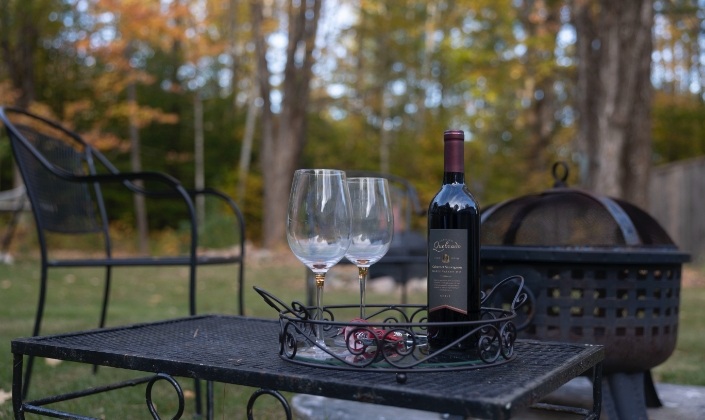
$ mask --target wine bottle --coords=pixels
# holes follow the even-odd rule
[[[464,176],[464,132],[460,130],[444,131],[444,170],[442,186],[429,205],[428,214],[428,337],[431,350],[444,347],[471,331],[470,326],[434,327],[432,323],[441,322],[474,321],[480,318],[480,210],[478,204],[466,186]],[[472,336],[453,347],[455,350],[472,351],[477,347],[477,339]]]

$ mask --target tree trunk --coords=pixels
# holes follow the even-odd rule
[[[256,85],[252,90],[250,98],[248,102],[248,108],[246,118],[245,132],[243,137],[239,163],[239,172],[237,190],[237,198],[240,204],[244,207],[246,194],[247,178],[249,173],[255,128],[258,111],[257,103],[258,91]]]
[[[259,85],[264,105],[262,111],[262,138],[261,161],[264,183],[264,195],[263,246],[270,249],[282,244],[285,237],[286,215],[291,181],[305,144],[307,123],[306,118],[309,100],[309,88],[312,71],[313,53],[321,5],[321,0],[302,2],[289,1],[288,24],[289,31],[287,53],[282,90],[281,112],[277,115],[273,114],[271,100],[270,72],[267,66],[265,36],[262,31],[263,11],[261,2],[254,0],[251,3],[253,27],[258,63],[257,69]]]
[[[390,133],[391,128],[388,128],[386,122],[390,117],[390,112],[389,107],[384,105],[387,103],[386,97],[390,94],[387,89],[382,89],[382,104],[380,112],[381,121],[380,128],[380,139],[379,152],[380,156],[379,169],[381,173],[390,173],[390,167],[391,131]]]
[[[194,94],[194,158],[195,164],[194,185],[196,190],[205,188],[204,139],[203,106],[202,98],[198,89]],[[198,225],[202,226],[205,220],[205,196],[199,193],[196,197],[195,207]]]
[[[39,48],[38,43],[40,30],[38,26],[37,16],[32,14],[32,2],[20,1],[12,1],[2,0],[0,4],[0,46],[13,87],[18,91],[19,96],[14,106],[27,109],[35,98],[35,73],[34,58],[35,51]]]
[[[135,114],[137,111],[136,86],[134,80],[127,85],[127,100],[130,108],[129,121],[129,130],[131,146],[130,155],[131,169],[134,173],[142,171],[141,158],[141,144],[138,125]],[[148,254],[148,227],[145,198],[140,194],[134,194],[134,203],[136,222],[138,230],[138,247],[141,254]],[[142,181],[138,180],[134,183],[138,185],[143,185]]]
[[[37,18],[32,15],[32,2],[0,0],[0,50],[4,56],[5,66],[9,74],[13,89],[17,91],[18,95],[14,105],[20,108],[27,109],[35,99],[35,59],[34,54],[38,47],[39,31]],[[23,183],[19,170],[13,160],[13,188],[19,188]]]
[[[555,66],[550,73],[545,70],[546,60],[554,61],[555,40],[561,26],[559,13],[563,2],[551,1],[546,2],[523,2],[520,11],[520,19],[529,39],[533,40],[528,45],[525,84],[525,91],[531,95],[532,105],[526,109],[525,113],[527,133],[527,143],[524,156],[526,167],[526,172],[530,174],[540,174],[541,179],[545,179],[547,173],[551,166],[549,151],[557,130],[556,118],[557,102],[554,85],[557,78]]]
[[[637,0],[622,2],[607,0],[574,0],[574,15],[578,44],[578,78],[577,107],[580,115],[577,144],[582,160],[582,180],[586,188],[611,196],[623,198],[641,206],[647,205],[648,172],[650,165],[651,141],[651,120],[650,111],[652,92],[650,77],[651,54],[652,50],[653,2],[648,0]]]

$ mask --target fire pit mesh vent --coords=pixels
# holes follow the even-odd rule
[[[606,371],[624,371],[629,372],[647,370],[665,361],[674,350],[678,329],[679,304],[681,269],[679,263],[602,265],[591,262],[580,262],[578,256],[574,254],[572,263],[569,255],[563,262],[551,263],[543,261],[528,263],[505,261],[489,261],[483,265],[482,276],[485,284],[491,284],[508,273],[519,273],[524,276],[531,294],[528,304],[519,310],[517,323],[521,329],[520,337],[525,338],[567,342],[602,344],[606,346]]]

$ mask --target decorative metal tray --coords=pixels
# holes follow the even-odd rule
[[[406,381],[405,372],[474,369],[498,365],[512,360],[517,329],[513,321],[516,317],[516,311],[528,298],[523,289],[524,279],[520,276],[511,276],[498,283],[488,292],[481,295],[481,317],[478,321],[433,323],[433,329],[461,327],[466,333],[444,347],[430,350],[427,338],[427,307],[419,305],[366,305],[367,317],[363,320],[359,318],[359,305],[332,305],[322,307],[323,319],[317,318],[318,309],[314,306],[306,306],[295,300],[290,306],[270,293],[258,287],[253,287],[268,304],[279,312],[280,329],[279,340],[279,353],[283,360],[303,365],[336,369],[396,372],[398,381]],[[456,344],[469,341],[474,350],[461,352],[456,349]],[[496,308],[486,306],[507,296],[507,291],[512,299]],[[324,341],[317,340],[316,331],[320,327]]]

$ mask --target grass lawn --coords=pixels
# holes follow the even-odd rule
[[[187,269],[181,268],[116,268],[113,275],[113,298],[110,305],[108,323],[114,325],[162,319],[187,315]],[[11,364],[10,342],[12,338],[30,335],[38,292],[39,264],[36,260],[20,259],[12,265],[0,265],[0,395],[0,419],[12,419],[11,402],[8,398],[11,385]],[[50,281],[43,333],[47,334],[96,327],[102,287],[102,271],[91,269],[50,270]],[[705,329],[705,282],[694,271],[688,270],[697,280],[688,282],[681,294],[681,315],[677,349],[669,360],[655,370],[656,381],[705,385],[705,338],[702,334]],[[245,289],[246,315],[274,318],[278,315],[251,289],[256,284],[288,302],[295,300],[305,301],[304,268],[287,253],[283,255],[249,257],[246,267]],[[107,383],[113,380],[140,376],[132,372],[102,368],[94,375],[90,366],[37,359],[29,397],[35,397]],[[71,402],[61,403],[54,406],[101,418],[137,419],[150,418],[144,402],[144,386]],[[200,313],[236,313],[236,298],[233,271],[223,267],[206,267],[199,270],[198,309]],[[215,384],[216,418],[238,419],[246,417],[244,405],[254,389],[231,385]],[[344,266],[335,268],[327,282],[324,298],[326,304],[357,302],[355,267]],[[170,386],[164,382],[156,387],[156,404],[163,417],[168,418],[175,412],[176,399]],[[281,418],[283,414],[277,402],[265,397],[259,399],[254,413],[261,418]],[[399,292],[375,293],[370,291],[367,302],[386,303],[399,301]],[[185,418],[193,412],[193,381],[181,380],[187,399]],[[409,296],[409,303],[425,303],[425,292],[412,292]],[[263,351],[277,351],[277,342]]]

